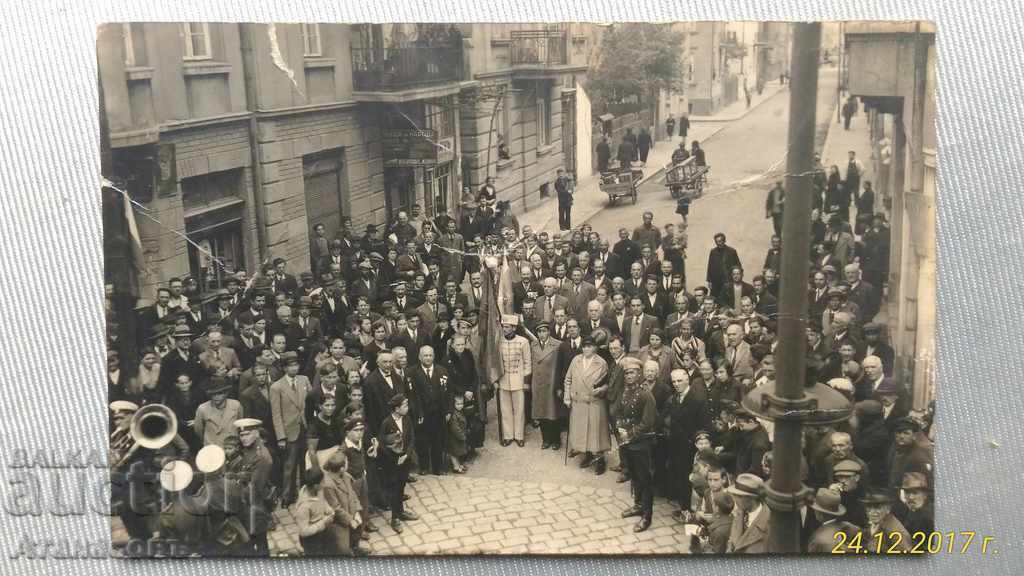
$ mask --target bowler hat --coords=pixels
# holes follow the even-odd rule
[[[816,494],[814,503],[810,505],[810,508],[828,515],[837,517],[845,515],[846,509],[841,502],[841,494],[833,490],[825,488],[819,488]]]
[[[731,494],[735,496],[758,497],[762,495],[765,486],[764,480],[754,474],[746,473],[742,473],[737,476],[733,484],[725,489]]]

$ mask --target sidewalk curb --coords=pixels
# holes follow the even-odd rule
[[[749,108],[745,109],[741,114],[722,118],[707,117],[699,120],[690,120],[696,124],[716,124],[713,131],[701,140],[702,145],[711,140],[727,127],[727,124],[743,118],[750,113],[785,90],[783,87],[778,87],[774,93],[763,98]],[[573,214],[573,220],[581,224],[587,222],[602,210],[608,207],[607,203],[603,203],[586,211]],[[664,173],[664,166],[656,168],[653,172],[647,174],[639,181],[638,186],[642,186],[650,180]],[[543,223],[534,227],[534,233],[546,230],[557,218],[557,212],[553,215],[549,215]],[[587,180],[600,178],[599,174],[588,175]],[[544,209],[545,205],[538,205],[534,210]],[[581,183],[577,182],[577,190]],[[550,204],[556,204],[553,200]]]

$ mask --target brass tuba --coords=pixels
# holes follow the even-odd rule
[[[112,433],[110,440],[110,448],[116,457],[111,459],[114,463],[111,469],[116,469],[125,464],[140,447],[155,450],[165,447],[173,440],[177,433],[178,424],[176,416],[170,408],[162,404],[149,404],[142,407],[133,414],[127,429],[119,428]]]

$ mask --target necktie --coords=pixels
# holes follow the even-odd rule
[[[432,379],[432,367],[430,367],[427,369],[427,373],[428,379]]]
[[[592,327],[595,331],[598,327],[598,322],[596,321],[592,321]]]

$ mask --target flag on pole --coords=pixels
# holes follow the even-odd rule
[[[489,268],[486,264],[481,266],[482,282],[481,300],[479,304],[478,317],[478,331],[480,339],[479,353],[477,359],[477,372],[483,383],[489,387],[503,377],[503,369],[500,353],[500,343],[502,336],[502,329],[500,323],[500,313],[495,286],[495,271]]]

